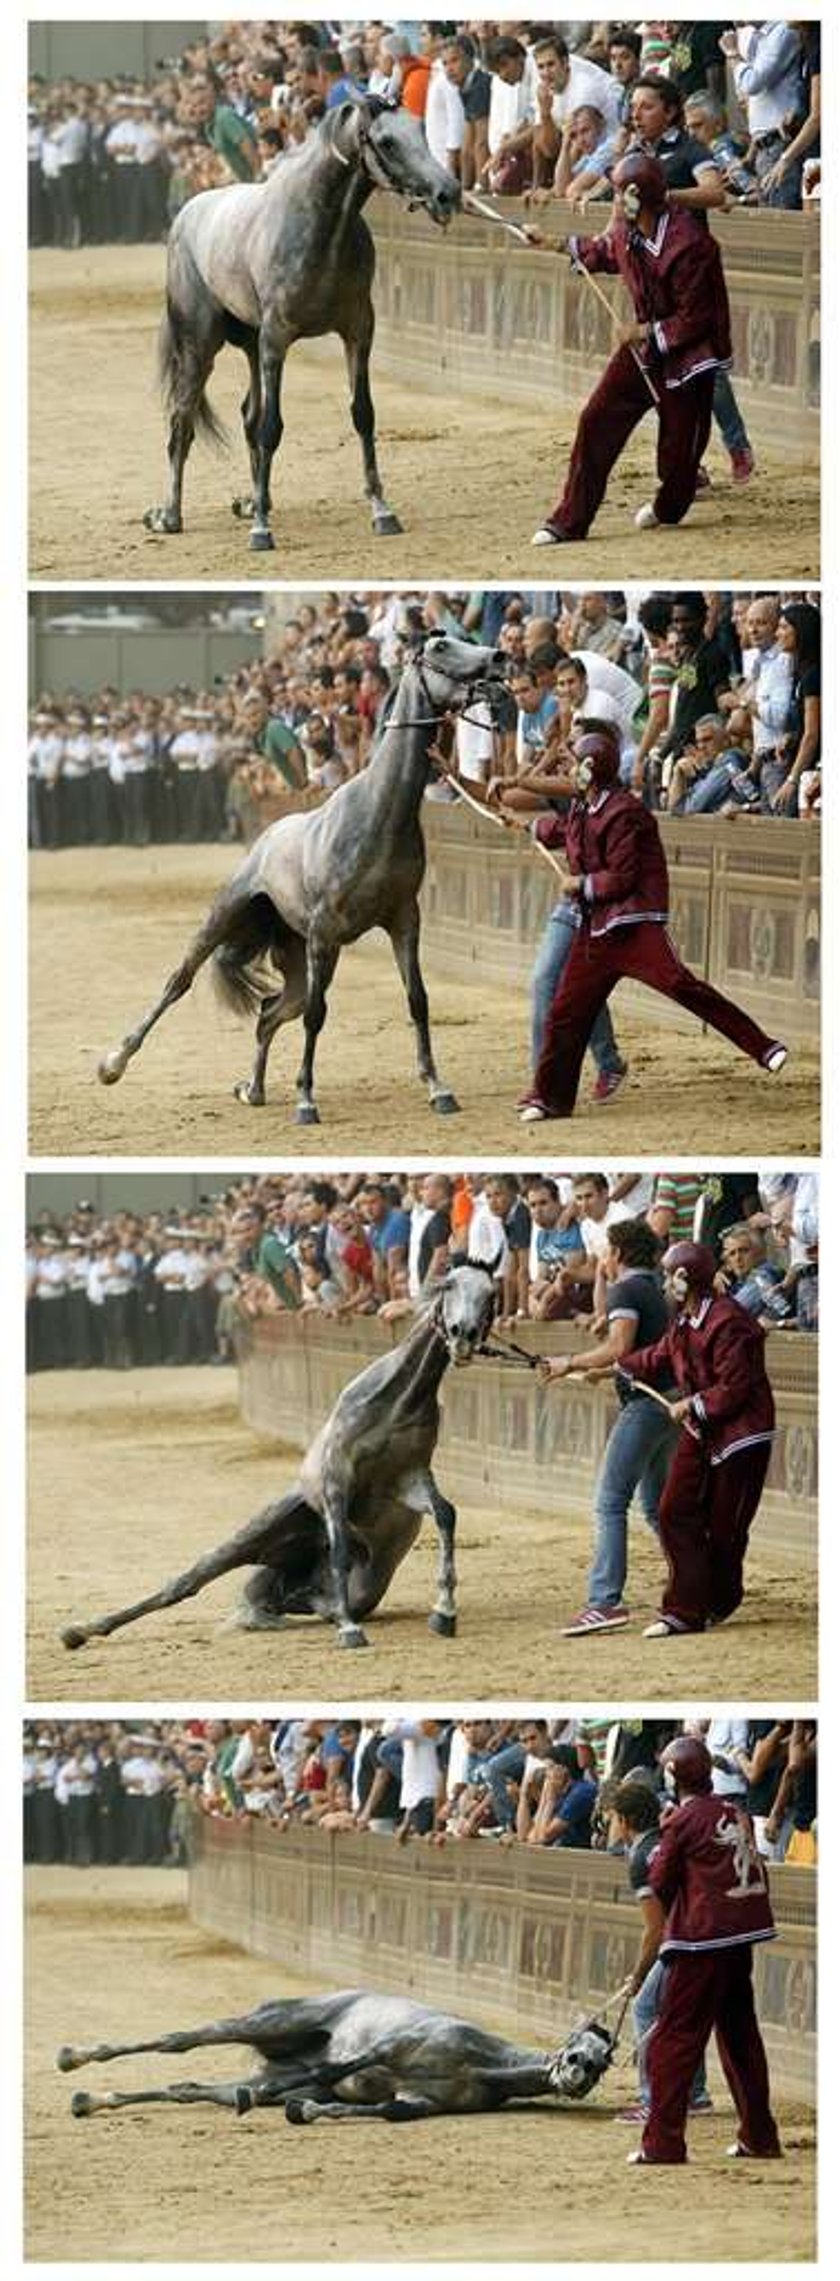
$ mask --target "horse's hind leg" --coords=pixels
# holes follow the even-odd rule
[[[290,1509],[288,1497],[263,1510],[232,1537],[210,1552],[200,1557],[190,1568],[140,1600],[83,1625],[68,1626],[61,1634],[63,1645],[76,1650],[93,1637],[104,1637],[150,1613],[166,1609],[198,1594],[210,1583],[240,1566],[251,1566],[263,1561],[271,1562],[273,1554],[282,1546],[285,1523]],[[292,1495],[292,1506],[297,1509],[301,1499]]]
[[[235,1097],[248,1106],[265,1106],[265,1072],[271,1043],[277,1029],[302,1014],[306,998],[306,968],[305,945],[295,937],[294,956],[291,950],[286,966],[283,989],[262,999],[257,1022],[255,1056],[249,1080],[234,1086]]]
[[[98,1065],[98,1077],[103,1084],[112,1085],[121,1078],[129,1061],[139,1050],[149,1032],[172,1005],[188,992],[201,966],[224,941],[234,917],[241,908],[241,899],[223,890],[178,966],[169,976],[160,995],[116,1048],[104,1055]]]
[[[361,444],[364,471],[365,493],[370,502],[373,528],[376,535],[400,534],[403,527],[383,495],[377,459],[375,437],[375,415],[369,381],[369,365],[374,329],[373,307],[370,303],[363,329],[359,334],[345,337],[344,343],[350,388],[352,420]]]
[[[213,2085],[186,2082],[162,2088],[137,2091],[114,2091],[102,2093],[74,2092],[71,2102],[71,2114],[77,2119],[88,2117],[95,2113],[139,2104],[158,2103],[190,2104],[195,2103],[210,2103],[239,2113],[248,2109],[243,2102],[243,2093],[246,2087],[237,2083]]]
[[[301,1124],[319,1123],[320,1119],[313,1092],[314,1058],[317,1039],[326,1018],[327,1006],[327,993],[339,956],[338,948],[314,945],[311,938],[307,946],[307,975],[304,1017],[305,1044],[303,1057],[297,1080],[298,1102],[295,1121]]]
[[[253,517],[259,466],[258,440],[262,413],[262,393],[258,337],[256,333],[249,330],[247,335],[231,334],[235,344],[243,347],[248,358],[249,368],[249,387],[240,407],[244,433],[250,462],[252,489],[250,494],[237,495],[232,502],[232,511],[238,518],[250,521]]]
[[[438,1078],[431,1042],[428,998],[419,962],[420,915],[416,899],[403,908],[389,929],[393,951],[405,989],[418,1046],[418,1075],[427,1084],[430,1106],[439,1114],[457,1113],[459,1105],[453,1093]]]
[[[175,534],[183,529],[182,504],[184,469],[198,426],[203,426],[211,435],[221,433],[206,400],[205,389],[224,335],[219,315],[209,310],[199,312],[189,323],[171,302],[162,328],[161,361],[170,417],[167,448],[169,487],[165,504],[147,509],[143,519],[148,530]]]

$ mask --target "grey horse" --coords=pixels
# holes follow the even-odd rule
[[[265,1072],[271,1041],[279,1027],[302,1016],[306,1041],[297,1084],[297,1123],[320,1121],[312,1089],[315,1046],[327,1012],[327,993],[342,949],[376,926],[387,932],[405,989],[417,1040],[419,1077],[426,1083],[431,1107],[442,1114],[458,1108],[452,1093],[438,1078],[431,1044],[428,1001],[419,963],[419,893],[426,865],[420,806],[431,772],[429,749],[443,716],[482,696],[493,704],[503,689],[505,662],[502,653],[457,637],[435,635],[404,668],[394,701],[366,769],[337,788],[321,808],[280,818],[258,838],[220,894],[159,997],[121,1044],[102,1058],[97,1073],[104,1084],[116,1083],[156,1022],[190,988],[200,968],[210,957],[219,994],[235,1012],[256,1014],[256,1052],[250,1078],[233,1090],[249,1107],[265,1104]]]
[[[241,1566],[253,1566],[237,1619],[245,1629],[279,1629],[286,1615],[316,1615],[337,1622],[339,1646],[358,1648],[368,1644],[360,1620],[378,1607],[395,1571],[416,1541],[424,1515],[431,1510],[438,1532],[437,1596],[428,1622],[431,1630],[450,1637],[456,1630],[454,1544],[457,1512],[437,1487],[432,1468],[440,1421],[438,1390],[447,1366],[465,1367],[485,1346],[494,1312],[494,1264],[454,1263],[402,1341],[350,1381],[306,1453],[295,1486],[182,1574],[137,1603],[62,1632],[63,1645],[71,1649],[197,1594],[211,1581]]]
[[[161,330],[160,367],[169,414],[169,491],[165,504],[146,511],[145,525],[158,532],[181,531],[184,467],[197,428],[220,440],[223,435],[205,393],[217,354],[228,343],[245,351],[251,377],[241,411],[251,467],[253,498],[234,501],[234,512],[252,518],[249,545],[254,550],[273,549],[270,488],[272,462],[282,439],[281,390],[285,358],[295,340],[337,333],[343,341],[348,370],[352,419],[361,443],[365,486],[376,534],[399,532],[401,525],[383,495],[375,448],[375,415],[368,381],[373,332],[374,243],[361,211],[374,189],[389,190],[425,208],[437,224],[446,225],[460,205],[460,184],[432,157],[417,119],[381,98],[370,96],[335,107],[296,153],[282,158],[265,182],[206,190],[189,201],[173,223],[168,250],[166,310]]]
[[[61,2072],[71,2072],[89,2063],[149,2052],[176,2054],[204,2047],[247,2044],[258,2056],[259,2066],[249,2079],[226,2084],[186,2082],[146,2091],[76,2092],[70,2105],[76,2118],[139,2103],[213,2103],[241,2115],[261,2106],[281,2106],[289,2122],[303,2124],[319,2119],[406,2122],[445,2114],[491,2112],[516,2099],[529,2100],[563,2092],[563,2052],[541,2053],[513,2044],[468,2022],[399,1996],[345,1990],[325,1997],[268,2001],[247,2015],[137,2043],[61,2048],[56,2059]]]

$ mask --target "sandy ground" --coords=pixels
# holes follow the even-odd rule
[[[199,1596],[68,1654],[59,1641],[61,1626],[108,1612],[152,1590],[226,1536],[289,1484],[297,1471],[296,1453],[259,1442],[239,1417],[235,1374],[229,1370],[169,1368],[134,1372],[48,1373],[30,1379],[29,1695],[43,1700],[274,1699],[388,1698],[464,1701],[485,1695],[523,1699],[810,1699],[816,1692],[815,1579],[755,1544],[745,1607],[725,1629],[706,1636],[646,1643],[640,1630],[657,1606],[661,1565],[641,1523],[633,1528],[629,1593],[635,1619],[629,1632],[565,1642],[557,1625],[584,1604],[589,1527],[519,1509],[509,1516],[463,1503],[458,1507],[459,1632],[451,1642],[430,1634],[425,1619],[433,1597],[434,1532],[427,1523],[368,1630],[369,1650],[350,1656],[337,1650],[331,1626],[293,1618],[278,1633],[247,1633],[229,1626],[239,1591],[236,1574],[220,1579]]]
[[[576,408],[424,392],[421,372],[406,386],[373,369],[383,483],[406,533],[386,540],[373,537],[363,501],[358,446],[348,415],[343,355],[337,341],[297,347],[289,358],[283,404],[286,432],[276,484],[275,555],[252,554],[229,502],[247,484],[238,410],[245,377],[244,358],[227,350],[216,367],[211,396],[235,443],[230,455],[197,448],[189,465],[185,497],[186,532],[169,538],[144,531],[142,513],[164,496],[163,426],[155,379],[155,346],[166,263],[162,246],[35,251],[31,263],[31,575],[66,580],[265,579],[267,568],[281,578],[528,578],[556,576],[555,559],[533,554],[530,539],[554,498],[574,434]],[[761,472],[746,490],[733,491],[719,441],[708,454],[715,487],[677,532],[635,533],[632,514],[651,495],[654,438],[648,423],[620,464],[589,541],[563,549],[563,577],[756,581],[770,574],[794,581],[819,576],[819,476],[786,465],[783,453],[762,452]]]
[[[294,1123],[294,1077],[302,1047],[299,1023],[275,1040],[268,1073],[269,1106],[258,1112],[233,1099],[233,1086],[249,1071],[254,1032],[218,1006],[205,970],[190,995],[166,1015],[118,1086],[102,1088],[95,1064],[157,996],[236,858],[223,846],[46,851],[31,858],[30,1128],[32,1152],[39,1154],[211,1155],[364,1154],[375,1144],[377,1160],[401,1161],[405,1154],[542,1158],[561,1152],[690,1157],[726,1148],[728,1154],[802,1156],[819,1149],[817,1053],[797,1048],[782,1075],[771,1080],[714,1034],[646,1024],[618,998],[618,1027],[631,1064],[631,1080],[607,1110],[592,1107],[587,1069],[575,1118],[541,1128],[521,1127],[514,1105],[527,1083],[527,991],[449,980],[435,962],[431,929],[424,937],[438,1065],[462,1105],[458,1117],[436,1117],[415,1074],[414,1046],[400,982],[385,937],[369,936],[340,960],[315,1066],[321,1126],[303,1129]]]
[[[787,2158],[771,2168],[726,2162],[731,2113],[722,2091],[715,2113],[691,2124],[691,2193],[681,2171],[627,2172],[623,2161],[635,2135],[616,2115],[635,2087],[628,2057],[578,2112],[534,2104],[494,2116],[447,2118],[398,2130],[371,2122],[325,2136],[329,2125],[293,2131],[278,2113],[261,2112],[240,2123],[214,2107],[138,2107],[75,2122],[68,2113],[73,2088],[155,2088],[176,2079],[184,2064],[155,2054],[64,2077],[53,2070],[58,2043],[146,2037],[244,2010],[272,1994],[311,1994],[310,1983],[277,1977],[277,1970],[195,1930],[184,1913],[187,1880],[177,1871],[36,1869],[27,1872],[27,2256],[40,2260],[490,2259],[555,2259],[560,2241],[565,2260],[626,2260],[630,2238],[644,2239],[647,2260],[699,2259],[804,2261],[814,2256],[815,2147],[813,2113],[788,2102],[776,2105]],[[233,2080],[230,2052],[191,2054],[188,2072],[199,2080]],[[522,2194],[523,2174],[538,2182],[535,2192]]]

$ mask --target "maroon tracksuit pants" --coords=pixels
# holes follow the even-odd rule
[[[688,1430],[679,1437],[659,1506],[659,1528],[668,1564],[668,1579],[662,1602],[662,1614],[682,1630],[702,1631],[708,1618],[724,1620],[740,1605],[743,1597],[743,1568],[750,1527],[759,1506],[770,1459],[771,1443],[757,1443],[713,1465],[702,1443]]]
[[[636,426],[653,406],[648,386],[629,348],[622,346],[614,355],[580,416],[564,488],[546,519],[548,526],[570,538],[584,539],[601,504],[611,471]],[[681,522],[695,498],[697,475],[711,429],[714,371],[709,371],[677,388],[667,389],[661,379],[655,383],[659,400],[657,462],[659,485],[652,504],[659,523],[671,525]]]
[[[553,1116],[569,1116],[574,1109],[585,1052],[594,1020],[620,979],[634,978],[679,1003],[727,1037],[744,1053],[760,1063],[775,1043],[743,1011],[682,964],[665,926],[644,920],[636,925],[620,925],[595,938],[584,921],[549,1010],[540,1057],[534,1074],[533,1095]]]
[[[721,2064],[737,2111],[738,2139],[754,2155],[772,2157],[780,2152],[777,2128],[770,2106],[766,2056],[755,2012],[752,1982],[752,1946],[746,1944],[714,1951],[678,1952],[669,1958],[660,2011],[647,2048],[651,2108],[642,2139],[642,2151],[650,2161],[679,2164],[686,2160],[685,2124],[693,2077],[714,2027]]]

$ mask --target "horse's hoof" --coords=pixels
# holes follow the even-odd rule
[[[181,533],[183,527],[181,518],[173,514],[169,509],[162,507],[151,507],[144,512],[143,519],[144,527],[156,533],[171,534]]]
[[[320,1123],[320,1116],[316,1105],[311,1102],[299,1102],[295,1111],[295,1122],[299,1125],[316,1125]]]
[[[450,1615],[437,1611],[433,1611],[428,1618],[428,1628],[439,1636],[450,1638],[455,1636],[457,1625],[457,1619],[455,1615]]]
[[[56,2054],[56,2066],[59,2071],[66,2072],[74,2070],[78,2063],[73,2048],[69,2046],[62,2046]]]
[[[60,1635],[62,1643],[67,1650],[74,1650],[85,1645],[86,1637],[85,1631],[73,1626],[63,1629]]]
[[[249,547],[251,551],[274,551],[275,543],[272,533],[268,530],[256,529],[251,531],[249,539]]]
[[[236,2085],[235,2096],[235,2110],[238,2118],[252,2111],[254,2104],[253,2094],[250,2088],[244,2084]]]
[[[343,1648],[352,1649],[368,1648],[369,1643],[363,1629],[356,1625],[347,1625],[340,1629],[338,1635],[338,1645]]]
[[[260,1107],[265,1106],[265,1097],[264,1093],[257,1094],[253,1092],[249,1082],[243,1082],[233,1085],[233,1096],[242,1103],[250,1107]]]
[[[288,2122],[295,2125],[307,2124],[315,2119],[316,2109],[313,2103],[304,2098],[292,2096],[285,2101],[285,2117]]]
[[[395,513],[391,512],[373,518],[373,535],[382,536],[398,535],[403,533],[403,526]]]
[[[71,2115],[77,2119],[88,2116],[92,2110],[91,2095],[84,2091],[78,2091],[73,2094],[70,2107]]]
[[[251,521],[255,511],[255,503],[252,495],[234,497],[231,503],[232,514],[238,519]]]
[[[97,1075],[100,1082],[104,1085],[112,1085],[119,1081],[124,1071],[126,1065],[124,1057],[120,1051],[116,1050],[102,1057],[97,1066]]]
[[[451,1092],[445,1091],[434,1095],[431,1099],[430,1105],[436,1114],[443,1115],[449,1115],[460,1112],[460,1106],[455,1096]]]

